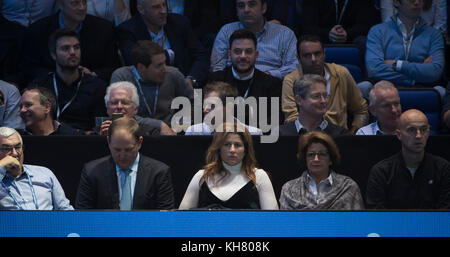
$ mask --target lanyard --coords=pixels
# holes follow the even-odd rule
[[[150,117],[153,113],[153,116],[157,115],[156,114],[157,104],[159,92],[159,88],[160,87],[156,86],[156,89],[154,101],[154,105],[153,112],[152,112],[150,108],[146,98],[143,92],[140,81],[140,77],[135,67],[133,67],[133,71],[136,83],[138,87],[139,91],[143,98],[143,99]]]
[[[343,16],[344,13],[348,3],[348,0],[345,0],[344,4],[341,11],[339,15],[337,14],[339,13],[338,6],[338,0],[334,0],[335,4],[336,12],[336,25],[339,25],[341,23]]]
[[[395,23],[398,29],[402,35],[402,39],[404,52],[405,56],[405,61],[407,61],[408,60],[412,45],[413,37],[414,39],[414,34],[416,27],[416,23],[410,33],[410,37],[408,42],[408,36],[405,27],[405,32],[403,32],[400,28],[399,23],[398,25],[398,20],[396,20]]]
[[[34,188],[32,184],[31,178],[27,172],[25,172],[26,175],[28,179],[28,183],[30,187],[32,195],[36,210],[40,209],[39,208],[35,192]],[[14,201],[20,210],[25,210],[16,198],[11,192],[9,188],[9,187],[6,186],[3,181],[1,183],[3,187],[7,190],[8,194]],[[24,202],[25,202],[23,198],[22,196],[23,203]]]
[[[244,95],[244,99],[245,99],[247,98],[252,85],[254,81],[254,76],[253,76],[249,83],[249,85]]]
[[[58,101],[59,96],[58,89],[56,81],[56,72],[53,77],[53,81],[55,93],[57,103],[57,119],[58,119],[61,113],[70,106],[78,94],[81,83],[84,76],[84,72],[82,72],[81,75],[81,77],[77,85],[76,91],[74,95],[68,103],[60,110],[60,107]]]

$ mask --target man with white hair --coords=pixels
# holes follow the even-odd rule
[[[123,116],[136,119],[144,135],[175,135],[176,133],[164,122],[160,120],[146,117],[145,118],[137,115],[139,108],[139,97],[136,86],[130,82],[124,81],[120,81],[111,84],[106,90],[105,101],[108,117],[112,118],[117,116],[115,114],[119,114],[118,116]],[[101,126],[98,129],[99,134],[103,135],[107,135],[109,127],[112,121],[111,118],[102,122]]]
[[[396,130],[401,112],[401,106],[398,91],[392,83],[383,79],[374,85],[369,94],[369,110],[373,116],[377,117],[377,121],[361,128],[357,131],[356,135],[394,135]]]
[[[15,129],[0,126],[0,209],[19,210],[73,210],[58,180],[51,170],[42,166],[30,165],[24,165],[23,142],[21,137]]]

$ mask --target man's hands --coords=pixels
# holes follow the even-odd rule
[[[8,173],[14,177],[18,177],[21,173],[21,165],[18,159],[15,158],[11,156],[7,155],[2,159],[0,161],[0,166],[3,166],[6,170]]]
[[[329,37],[330,41],[337,43],[346,43],[347,41],[347,33],[344,28],[340,25],[335,25],[330,31],[329,33]]]

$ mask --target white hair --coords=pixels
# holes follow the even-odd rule
[[[377,101],[375,91],[380,90],[392,90],[396,92],[398,95],[398,91],[394,84],[390,82],[385,80],[380,80],[382,81],[377,82],[370,91],[369,94],[369,104],[372,105],[376,105]]]
[[[108,103],[110,98],[110,94],[113,89],[119,88],[130,89],[132,93],[132,100],[134,108],[140,107],[139,106],[139,97],[136,86],[130,82],[126,81],[121,81],[113,83],[111,85],[110,84],[106,90],[105,98],[104,96],[106,106],[108,106]]]
[[[15,129],[8,127],[0,127],[0,136],[8,138],[9,137],[13,135],[13,134],[17,134],[20,140],[20,142],[23,146],[23,141],[21,135]]]

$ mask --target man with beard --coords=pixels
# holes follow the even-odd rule
[[[49,39],[49,49],[52,57],[56,64],[56,72],[50,74],[44,79],[35,81],[33,84],[50,89],[56,97],[56,119],[74,128],[89,131],[95,126],[95,116],[106,116],[106,109],[104,105],[103,99],[106,87],[105,82],[95,76],[90,75],[79,68],[81,52],[80,43],[78,36],[74,31],[67,29],[61,29],[54,32]]]
[[[257,102],[257,110],[253,110],[253,112],[257,111],[260,112],[259,97],[267,97],[268,106],[267,104],[268,115],[267,120],[271,120],[270,115],[271,111],[270,97],[280,97],[282,81],[279,79],[259,70],[255,66],[259,53],[257,49],[257,40],[255,34],[249,30],[245,29],[235,30],[229,39],[230,48],[228,51],[228,57],[231,61],[232,65],[222,70],[214,72],[210,75],[210,81],[222,81],[228,83],[238,90],[238,95],[246,99],[249,97],[255,97]],[[275,106],[280,110],[279,106]]]
[[[231,47],[229,43],[229,38],[234,31],[245,28],[253,32],[258,40],[258,45],[259,57],[255,64],[258,69],[275,77],[282,79],[296,68],[298,62],[295,56],[295,47],[297,40],[293,31],[285,26],[266,21],[264,15],[267,10],[267,0],[234,0],[236,3],[236,13],[239,21],[226,24],[220,30],[215,39],[211,55],[211,63],[210,67],[213,72],[223,69],[231,63],[228,54],[227,54]]]
[[[41,19],[30,25],[24,40],[24,57],[20,67],[26,74],[28,82],[46,75],[50,72],[54,71],[55,63],[51,55],[47,50],[48,40],[51,34],[58,29],[70,29],[76,32],[80,39],[81,53],[81,65],[85,72],[97,76],[108,83],[112,72],[119,64],[118,53],[115,40],[113,23],[101,18],[87,14],[87,0],[57,0],[59,11],[55,14]]]
[[[5,127],[0,127],[0,196],[0,209],[17,210],[74,210],[65,196],[64,190],[56,177],[50,169],[40,166],[23,164],[24,159],[23,146],[23,140],[17,131],[11,128]]]
[[[294,81],[305,74],[316,74],[322,76],[327,82],[326,84],[328,96],[328,110],[325,115],[325,119],[335,124],[348,129],[353,134],[361,127],[367,125],[368,119],[368,115],[367,104],[356,84],[352,76],[346,68],[340,65],[333,63],[325,63],[325,53],[323,45],[318,36],[314,35],[305,35],[298,41],[297,48],[297,57],[302,65],[284,78],[282,89],[282,107],[285,117],[285,123],[295,120],[298,116],[298,112],[293,91],[293,85]],[[350,123],[350,117],[352,118]]]
[[[424,152],[429,134],[430,127],[426,115],[420,111],[415,109],[409,109],[400,116],[399,124],[396,131],[397,137],[401,142],[402,147],[400,152],[393,156],[379,162],[371,169],[367,183],[366,198],[367,207],[377,209],[450,209],[450,163],[446,160],[440,157]]]

